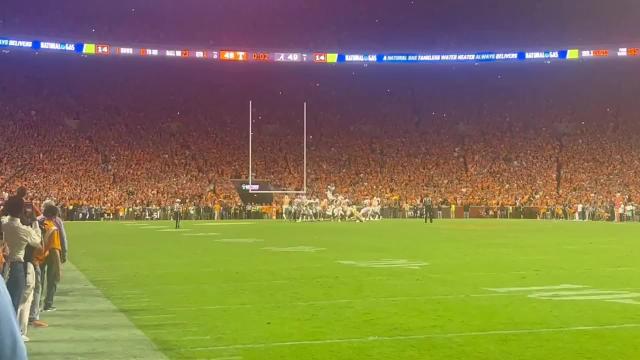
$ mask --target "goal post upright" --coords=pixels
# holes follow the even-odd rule
[[[253,190],[252,187],[253,183],[252,170],[252,144],[253,130],[252,122],[253,124],[252,111],[252,99],[249,102],[249,178],[249,193],[253,193],[257,194],[261,193],[282,194],[306,194],[307,190],[307,102],[303,102],[303,191],[287,190],[277,190],[267,191]]]

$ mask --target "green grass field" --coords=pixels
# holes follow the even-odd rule
[[[171,359],[288,359],[293,360],[338,359],[640,359],[640,224],[585,223],[536,221],[449,220],[426,225],[418,221],[385,220],[371,223],[184,222],[183,231],[175,232],[170,222],[122,223],[69,223],[72,262],[139,328]]]

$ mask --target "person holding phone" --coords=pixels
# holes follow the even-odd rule
[[[26,277],[24,261],[25,250],[28,244],[36,249],[41,249],[41,233],[37,221],[34,221],[30,226],[26,226],[21,222],[21,218],[24,214],[24,200],[20,197],[14,196],[7,200],[4,208],[8,215],[1,220],[3,236],[8,248],[8,254],[7,261],[9,265],[9,273],[7,281],[7,287],[16,315],[26,286]]]

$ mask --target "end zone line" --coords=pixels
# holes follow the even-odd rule
[[[631,328],[640,328],[640,324],[632,324],[603,325],[599,326],[581,326],[558,328],[526,329],[500,330],[470,332],[450,333],[433,334],[398,336],[374,336],[359,338],[333,339],[317,340],[307,340],[283,342],[232,345],[191,348],[180,349],[180,351],[198,351],[221,350],[243,349],[258,348],[281,347],[303,345],[315,345],[345,343],[355,343],[404,340],[415,340],[433,338],[445,338],[475,336],[511,335],[559,332],[586,331]]]

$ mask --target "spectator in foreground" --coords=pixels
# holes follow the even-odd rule
[[[3,281],[0,281],[0,360],[27,360],[26,349],[22,340],[18,326],[15,313],[13,309],[10,296]]]
[[[66,262],[66,248],[63,244],[60,227],[63,227],[62,221],[58,216],[58,208],[52,204],[47,204],[43,211],[45,237],[47,240],[46,246],[49,254],[46,257],[45,269],[42,273],[46,278],[46,296],[43,311],[55,311],[56,308],[53,305],[54,299],[57,289],[57,285],[60,281],[62,269],[62,264]]]
[[[27,245],[24,256],[24,269],[26,276],[24,290],[17,313],[18,322],[23,341],[27,342],[31,340],[27,337],[28,327],[28,321],[32,303],[33,302],[33,298],[35,283],[36,282],[35,277],[36,276],[33,263],[35,251],[38,251],[33,246]]]
[[[11,197],[4,206],[9,216],[2,220],[2,230],[9,252],[8,258],[9,266],[9,273],[7,281],[7,289],[10,295],[16,314],[20,305],[26,285],[26,278],[24,262],[25,247],[29,245],[37,249],[41,249],[41,235],[37,220],[33,222],[32,226],[26,226],[21,223],[20,218],[23,214],[24,210],[24,199],[17,197]]]
[[[33,327],[42,328],[48,327],[47,323],[40,320],[40,312],[41,296],[43,292],[43,286],[44,278],[42,275],[45,273],[47,260],[54,237],[57,229],[62,229],[56,233],[59,234],[62,249],[61,258],[63,264],[66,260],[66,234],[64,230],[64,226],[62,221],[57,215],[53,222],[45,215],[52,215],[53,212],[57,212],[57,208],[52,201],[45,201],[43,204],[43,211],[44,215],[38,218],[41,229],[44,229],[43,238],[43,249],[36,252],[33,261],[35,276],[35,281],[33,295],[33,300],[31,306],[29,317],[29,322]]]

